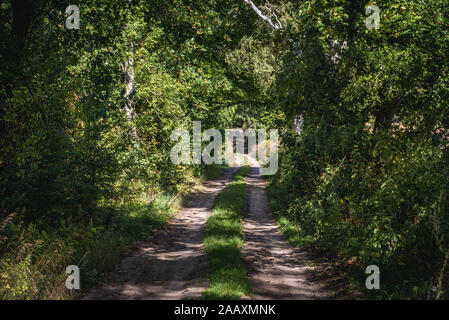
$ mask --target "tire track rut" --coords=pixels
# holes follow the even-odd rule
[[[153,299],[157,300],[170,299],[202,299],[201,292],[207,288],[207,257],[203,247],[203,241],[205,233],[205,225],[216,196],[229,183],[234,173],[240,168],[236,167],[226,170],[220,179],[205,182],[203,190],[199,193],[195,194],[185,207],[181,208],[178,214],[164,227],[153,236],[142,242],[132,254],[123,259],[109,280],[104,284],[87,292],[82,299],[95,300],[113,300],[117,299],[126,300]]]
[[[259,174],[259,168],[254,166],[247,180],[246,211],[243,219],[244,241],[244,246],[242,254],[253,289],[253,299],[270,299],[277,300],[286,299],[290,300],[305,299],[327,299],[327,294],[324,285],[311,275],[311,268],[307,263],[307,254],[305,250],[292,247],[280,232],[279,228],[275,220],[271,215],[268,206],[266,193],[264,189],[266,183]]]

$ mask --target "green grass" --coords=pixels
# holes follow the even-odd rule
[[[267,192],[269,201],[269,205],[270,209],[274,216],[279,226],[282,233],[290,244],[296,247],[305,247],[309,246],[313,243],[313,239],[309,236],[305,235],[300,225],[290,217],[286,216],[285,208],[287,208],[290,199],[288,193],[284,190],[278,186],[274,186],[270,183],[267,188]]]
[[[229,166],[225,164],[221,164],[217,165],[218,164],[214,164],[206,166],[204,177],[207,180],[214,180],[220,178],[224,171],[225,170],[229,168]]]
[[[141,199],[138,201],[129,203],[121,208],[112,219],[111,224],[102,230],[89,234],[88,228],[83,232],[85,240],[87,235],[91,235],[94,241],[84,244],[89,247],[79,251],[87,251],[86,261],[80,264],[80,268],[84,275],[82,279],[82,284],[86,287],[90,287],[97,284],[102,279],[102,275],[106,272],[112,271],[115,265],[120,262],[124,253],[131,248],[167,223],[170,218],[177,212],[180,204],[180,199],[173,196],[165,195],[159,195],[151,199]]]
[[[246,295],[251,295],[251,287],[244,268],[242,262],[240,251],[243,244],[242,233],[241,215],[245,201],[246,185],[245,178],[249,173],[250,167],[241,167],[230,184],[220,193],[214,206],[213,212],[207,222],[206,233],[206,237],[204,241],[205,249],[209,258],[209,287],[202,293],[206,299],[238,299]]]
[[[276,214],[276,219],[278,224],[280,227],[281,231],[285,237],[286,237],[288,242],[295,247],[300,247],[310,244],[302,234],[301,229],[301,227],[290,220],[288,218],[277,215]]]

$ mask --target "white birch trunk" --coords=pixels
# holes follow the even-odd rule
[[[125,102],[125,110],[127,119],[130,123],[136,119],[136,114],[135,110],[133,106],[133,101],[132,96],[134,92],[135,80],[135,73],[133,65],[134,61],[133,57],[134,53],[133,43],[130,43],[129,46],[130,51],[130,55],[124,65],[124,72],[126,88],[124,96]],[[133,123],[132,128],[131,135],[137,139],[137,131]]]

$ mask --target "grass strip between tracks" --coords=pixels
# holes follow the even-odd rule
[[[251,288],[250,283],[245,271],[240,251],[243,245],[243,235],[241,219],[241,215],[244,209],[246,189],[246,183],[245,179],[250,171],[250,167],[245,166],[240,168],[233,179],[218,196],[211,215],[207,221],[206,232],[206,236],[204,241],[205,249],[209,258],[209,287],[202,293],[206,299],[239,299],[245,296],[251,295]]]

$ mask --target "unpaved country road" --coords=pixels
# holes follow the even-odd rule
[[[215,196],[224,188],[238,169],[238,166],[227,170],[221,179],[206,182],[202,192],[194,196],[169,224],[150,238],[140,244],[135,252],[123,260],[110,280],[102,286],[90,290],[82,299],[126,299],[201,299],[201,292],[207,288],[207,257],[203,249],[203,241],[205,233],[205,224],[215,200]]]
[[[307,255],[305,251],[291,247],[280,232],[278,227],[269,210],[265,190],[265,182],[259,174],[259,168],[253,166],[250,174],[247,179],[246,212],[243,220],[244,240],[244,247],[242,251],[242,255],[246,265],[247,272],[253,287],[253,299],[272,299],[276,300],[285,299],[328,299],[324,285],[312,278],[307,262]]]

